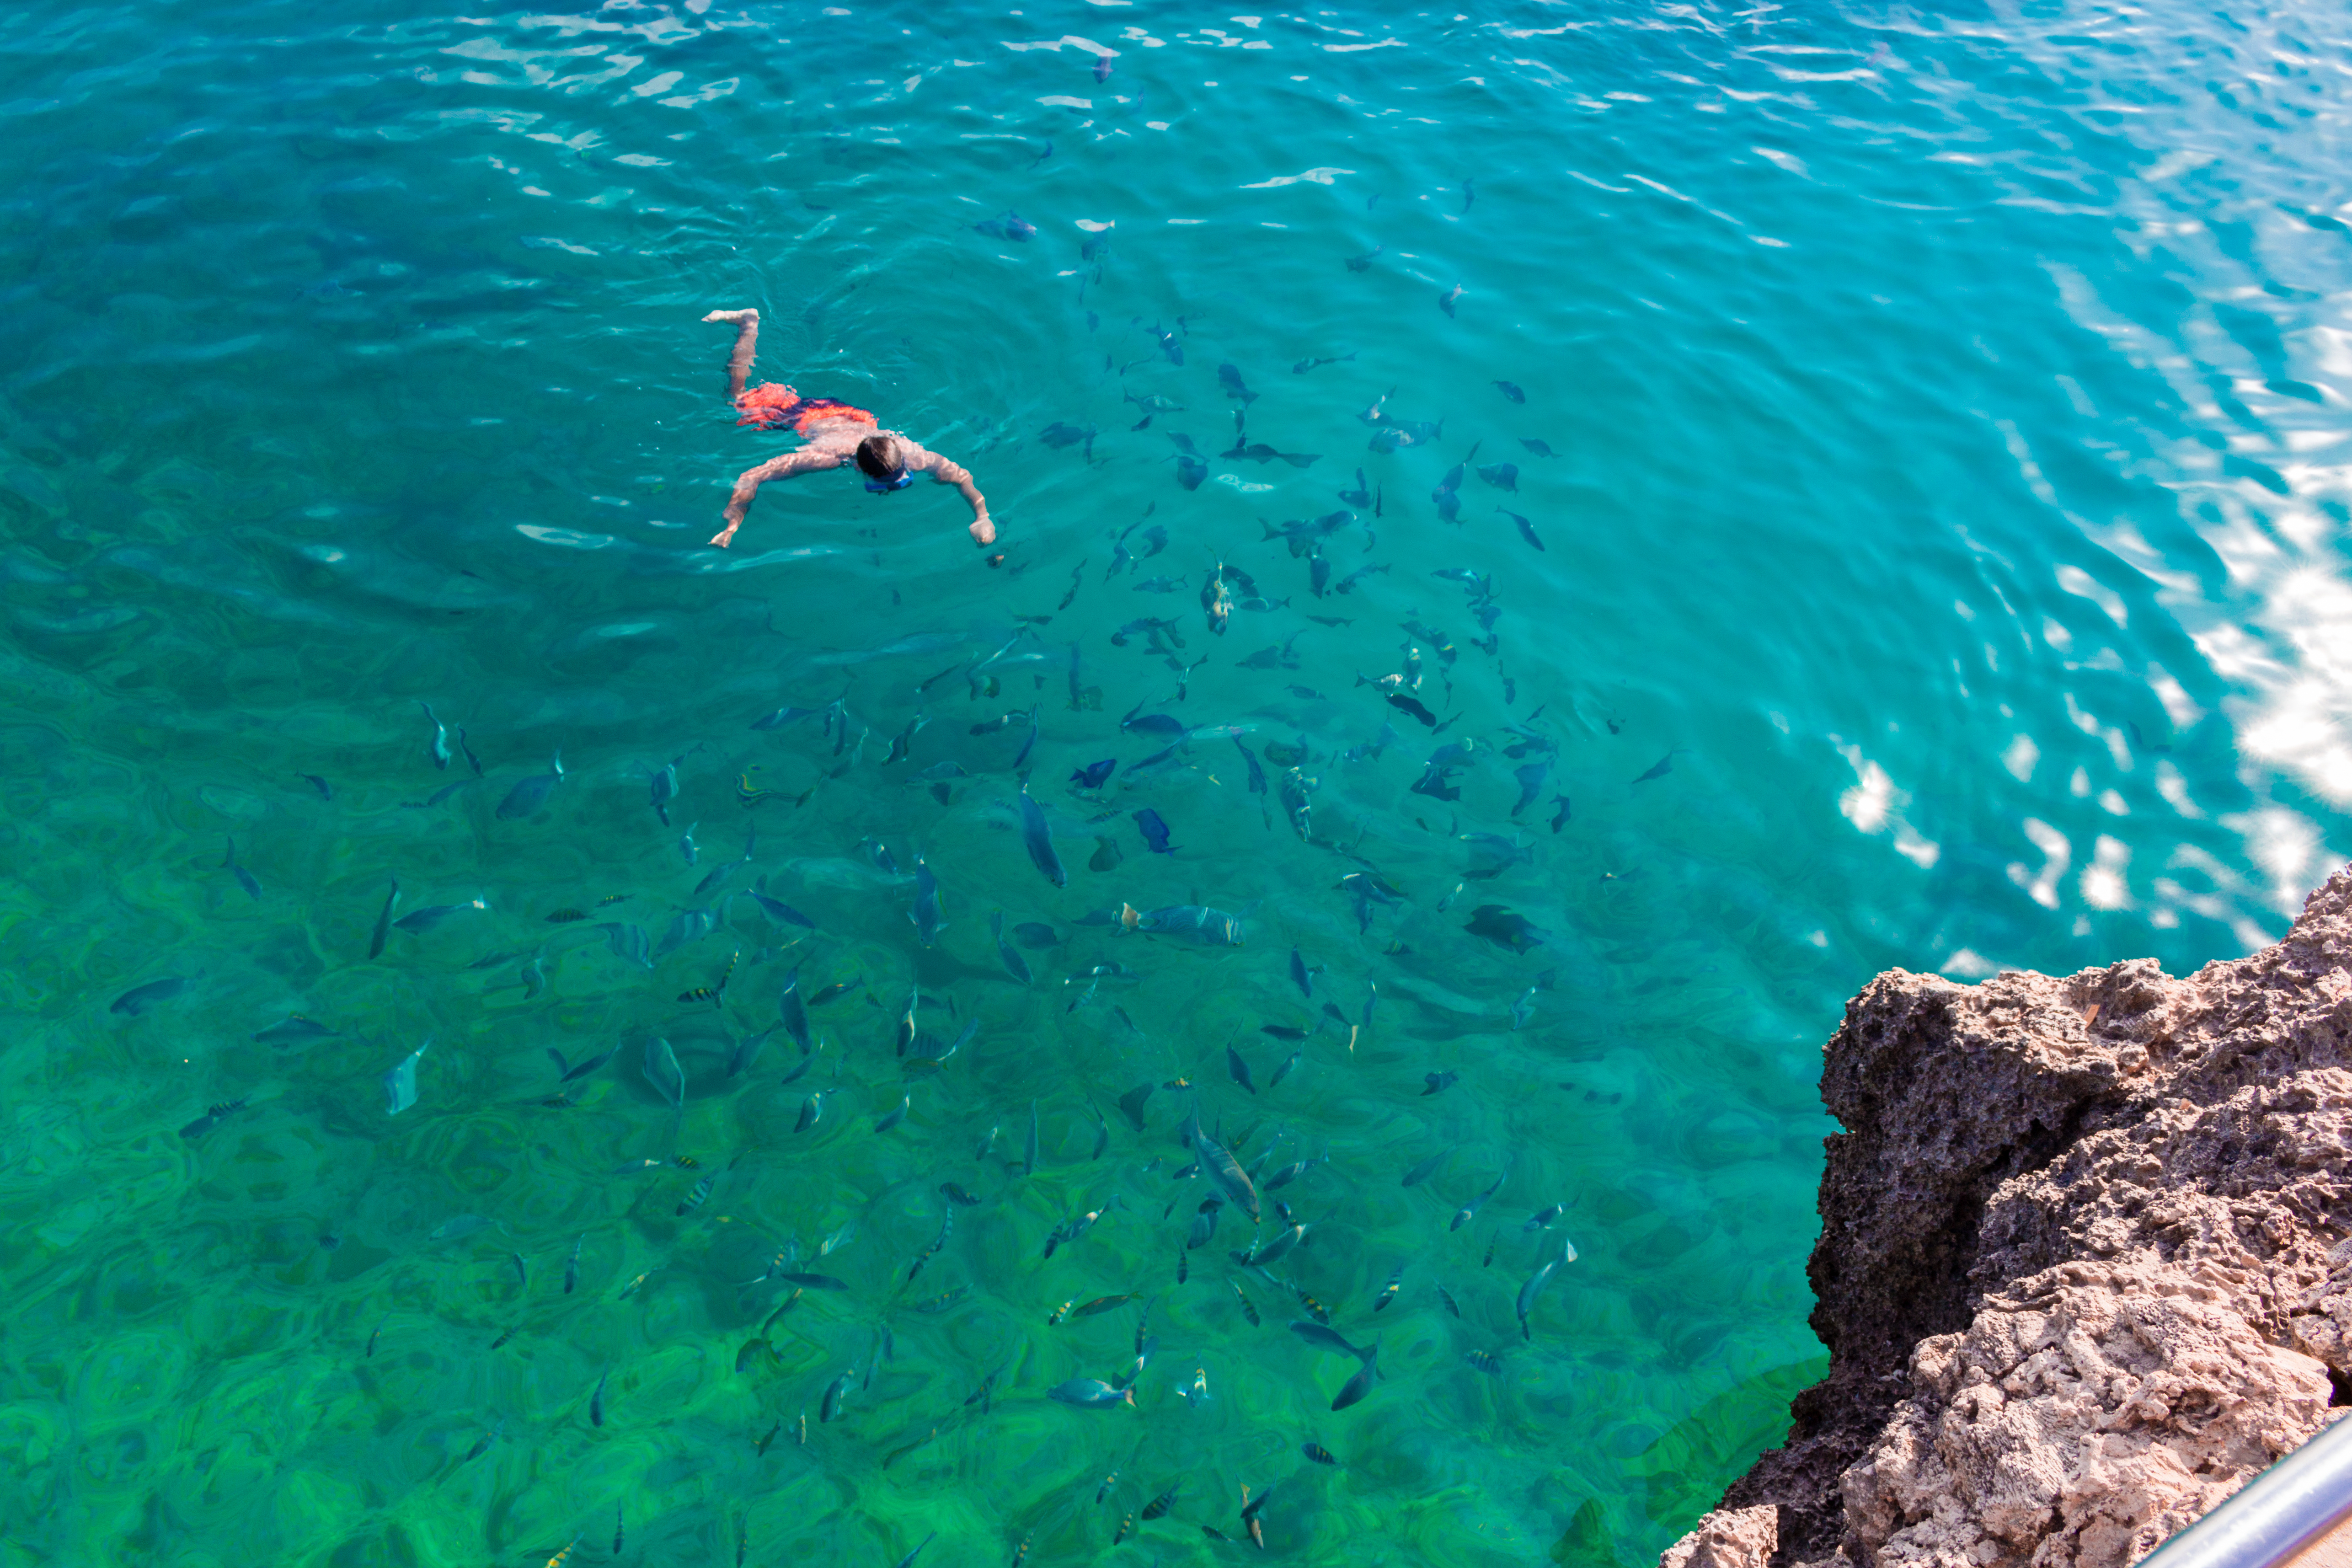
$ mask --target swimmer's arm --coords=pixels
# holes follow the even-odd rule
[[[723,512],[728,526],[709,542],[717,547],[727,548],[740,524],[761,485],[772,479],[787,479],[802,473],[840,467],[847,459],[840,454],[811,447],[794,451],[745,471],[738,478],[730,500]]]
[[[995,540],[995,532],[984,498],[967,469],[938,454],[918,448],[919,454],[908,462],[910,469],[930,473],[936,481],[954,486],[971,507],[975,517],[970,530],[977,544],[987,545]]]

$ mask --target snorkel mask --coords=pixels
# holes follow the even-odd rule
[[[885,494],[902,489],[912,483],[912,472],[902,468],[896,478],[887,480],[878,480],[869,477],[864,479],[865,489],[870,493]]]

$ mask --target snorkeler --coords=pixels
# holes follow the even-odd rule
[[[986,503],[968,470],[897,432],[879,429],[875,415],[831,398],[804,398],[789,386],[772,383],[746,389],[760,323],[757,310],[712,310],[704,321],[735,323],[739,330],[729,364],[730,397],[740,415],[738,423],[765,429],[791,429],[806,443],[799,449],[748,469],[739,477],[724,513],[727,527],[709,542],[727,548],[762,482],[854,465],[864,474],[866,490],[881,495],[908,487],[918,471],[957,488],[974,510],[970,531],[976,543],[985,546],[996,538]]]

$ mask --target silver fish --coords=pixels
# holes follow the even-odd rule
[[[643,1074],[665,1101],[682,1112],[685,1086],[684,1075],[669,1042],[664,1037],[648,1038],[644,1053]]]
[[[1122,1403],[1133,1406],[1132,1388],[1119,1387],[1094,1378],[1073,1378],[1048,1391],[1048,1397],[1081,1408],[1098,1409]]]
[[[385,1091],[388,1114],[396,1115],[414,1105],[417,1099],[416,1070],[431,1043],[429,1038],[393,1068],[381,1075],[380,1080]]]
[[[1517,1298],[1516,1311],[1523,1331],[1523,1338],[1532,1339],[1529,1315],[1539,1295],[1548,1284],[1561,1259],[1555,1258],[1540,1266],[1522,1286]]]

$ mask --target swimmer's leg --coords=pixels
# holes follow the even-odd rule
[[[753,361],[760,321],[759,312],[754,309],[734,310],[714,310],[702,318],[707,322],[732,322],[738,324],[738,334],[729,363],[729,395],[730,402],[742,395]]]

